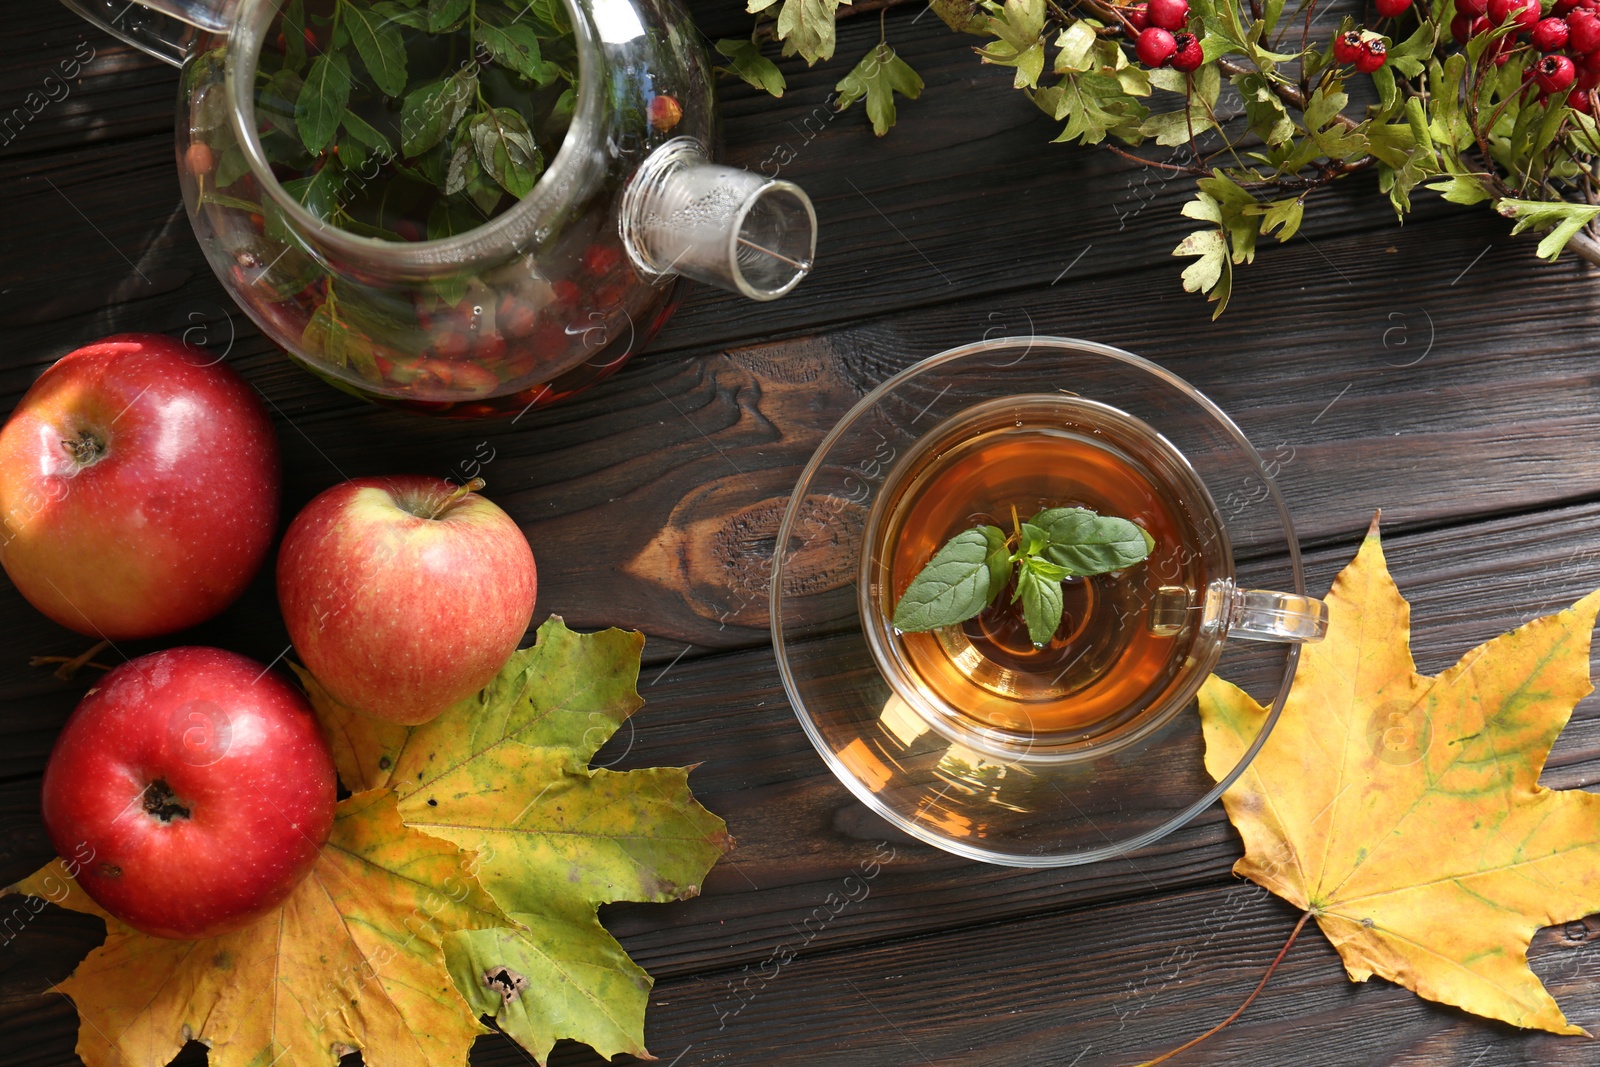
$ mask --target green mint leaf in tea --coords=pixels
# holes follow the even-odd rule
[[[275,176],[313,215],[352,233],[386,240],[413,241],[456,235],[489,221],[530,194],[572,123],[577,44],[560,4],[482,0],[291,0],[266,34],[257,66],[256,99],[261,145]],[[248,178],[248,166],[240,153],[219,190]],[[208,136],[214,152],[227,152],[232,136]]]
[[[1061,580],[1041,574],[1034,560],[1024,560],[1018,574],[1016,591],[1012,601],[1020,599],[1031,642],[1037,647],[1047,645],[1054,636],[1061,623],[1064,607],[1064,599]]]
[[[518,113],[508,108],[492,108],[472,119],[469,129],[481,167],[506,191],[520,199],[531,191],[544,165],[543,158],[526,123]]]
[[[430,0],[428,7],[428,31],[435,34],[443,33],[457,27],[462,19],[468,12],[472,0]]]
[[[966,530],[950,539],[913,579],[896,604],[892,623],[901,632],[922,632],[967,621],[998,600],[1017,572],[1012,604],[1020,602],[1033,644],[1046,645],[1060,624],[1064,608],[1062,582],[1071,577],[1088,577],[1125,569],[1147,558],[1155,543],[1146,531],[1130,520],[1103,517],[1085,508],[1057,508],[1042,510],[1028,522],[1019,521],[1013,508],[1013,534],[1010,538],[998,527],[985,525]]]
[[[421,87],[407,96],[402,107],[401,130],[402,150],[407,157],[418,157],[441,142],[454,130],[478,92],[477,71],[467,68],[458,71],[449,77]]]
[[[375,152],[385,155],[392,155],[395,150],[391,141],[383,132],[370,125],[353,112],[346,110],[341,120],[345,130],[351,141]]]
[[[915,577],[897,603],[892,622],[897,629],[907,632],[922,632],[964,621],[978,615],[991,601],[990,575],[991,541],[988,527],[979,527],[961,532],[947,542]]]
[[[989,571],[989,604],[995,602],[1002,594],[1010,581],[1013,563],[1011,556],[1009,543],[1003,531],[996,527],[987,525],[976,528],[983,532],[988,544],[988,553],[985,561]]]
[[[1154,545],[1153,539],[1141,527],[1125,519],[1101,516],[1085,508],[1055,508],[1042,511],[1033,517],[1030,524],[1043,531],[1049,541],[1042,554],[1052,562],[1079,576],[1091,576],[1125,569],[1146,559]]]
[[[349,62],[342,53],[325,53],[314,60],[293,108],[298,131],[307,153],[318,154],[332,142],[342,114],[350,98],[352,86]]]
[[[517,23],[505,27],[483,24],[478,27],[476,40],[487,49],[495,61],[541,86],[550,84],[559,74],[558,68],[542,59],[539,38],[533,27]]]
[[[379,90],[391,97],[403,95],[407,82],[407,53],[399,27],[363,4],[339,0],[338,7],[341,24],[348,34],[370,77]]]

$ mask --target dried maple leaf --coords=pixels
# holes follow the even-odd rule
[[[390,786],[398,793],[400,814],[408,825],[478,851],[484,858],[477,875],[501,907],[523,926],[454,934],[445,943],[451,973],[472,1005],[543,1062],[557,1038],[580,1039],[608,1057],[622,1051],[644,1057],[643,1020],[651,981],[597,920],[597,905],[618,900],[664,901],[695,896],[706,872],[731,845],[724,823],[696,802],[687,787],[687,769],[590,770],[588,761],[642,702],[636,691],[642,635],[614,629],[580,636],[555,616],[541,626],[535,647],[516,653],[483,692],[428,723],[409,728],[372,720],[339,707],[305,671],[300,674],[329,734],[341,779],[364,788]]]
[[[1328,599],[1330,625],[1326,641],[1304,647],[1282,718],[1252,764],[1223,797],[1228,816],[1244,839],[1246,852],[1233,870],[1310,913],[1336,948],[1354,982],[1379,974],[1426,997],[1519,1026],[1580,1035],[1526,964],[1526,948],[1536,930],[1600,911],[1600,796],[1576,790],[1553,791],[1537,785],[1545,760],[1577,701],[1590,692],[1589,653],[1600,591],[1555,615],[1534,620],[1475,649],[1438,677],[1418,675],[1409,649],[1409,608],[1386,569],[1375,520],[1355,560],[1337,577]],[[1258,733],[1266,712],[1238,688],[1212,677],[1200,694],[1208,770],[1217,778],[1231,768]]]
[[[45,897],[67,908],[99,916],[106,923],[107,937],[57,989],[71,997],[81,1016],[77,1053],[88,1067],[164,1067],[191,1037],[208,1043],[210,1067],[327,1067],[351,1049],[361,1049],[369,1067],[466,1064],[468,1049],[484,1028],[456,990],[446,967],[441,940],[456,930],[504,926],[506,918],[470,874],[477,857],[451,844],[402,825],[392,792],[374,789],[339,803],[330,837],[313,870],[276,912],[243,930],[195,942],[147,937],[108,915],[77,887],[59,859],[9,890]]]

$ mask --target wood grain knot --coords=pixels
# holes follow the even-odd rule
[[[727,625],[764,629],[768,626],[769,591],[778,528],[789,500],[759,483],[789,485],[794,473],[788,468],[725,478],[691,492],[676,505],[663,529],[625,566],[630,575],[675,591],[697,615]],[[834,497],[808,498],[798,515],[785,578],[785,592],[808,596],[848,586],[855,578],[855,553],[839,549],[858,542],[867,515],[860,505]]]

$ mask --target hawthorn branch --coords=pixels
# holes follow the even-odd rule
[[[1284,83],[1269,77],[1265,79],[1269,87],[1283,103],[1303,113],[1307,106],[1307,94],[1296,86]],[[1214,61],[1221,72],[1230,77],[1261,73],[1254,68],[1223,56]],[[1360,123],[1341,112],[1336,114],[1334,119],[1348,131],[1354,131]]]

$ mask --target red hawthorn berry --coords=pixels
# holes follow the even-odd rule
[[[1600,50],[1600,18],[1587,9],[1578,9],[1571,12],[1566,19],[1569,30],[1567,46],[1572,53],[1585,54]]]
[[[1585,70],[1600,72],[1600,51],[1577,55],[1573,55],[1574,62],[1578,65],[1580,71]]]
[[[443,329],[434,333],[432,338],[434,352],[443,359],[451,360],[464,358],[469,352],[469,340],[467,334],[457,329]]]
[[[609,273],[621,263],[622,253],[618,246],[606,244],[591,244],[586,248],[581,257],[584,268],[593,275],[604,275]]]
[[[1473,18],[1485,15],[1487,8],[1487,0],[1455,0],[1455,10],[1460,14]]]
[[[1355,60],[1355,67],[1360,72],[1370,74],[1384,66],[1387,60],[1387,46],[1382,38],[1372,38],[1363,42],[1361,51]]]
[[[1472,17],[1458,13],[1451,19],[1450,28],[1453,39],[1460,45],[1465,45],[1471,35]]]
[[[1540,18],[1539,0],[1488,0],[1486,13],[1494,26],[1503,26],[1508,20],[1513,22],[1522,30],[1531,30],[1538,22]]]
[[[1189,14],[1188,0],[1148,0],[1147,7],[1148,25],[1172,31],[1181,30],[1186,24]]]
[[[1336,62],[1343,64],[1352,64],[1356,62],[1362,51],[1363,41],[1360,31],[1352,29],[1336,37],[1333,42],[1333,52]]]
[[[1159,67],[1165,65],[1176,51],[1176,44],[1172,33],[1168,29],[1151,26],[1141,32],[1136,43],[1136,55],[1141,62],[1150,67]]]
[[[650,100],[648,111],[649,125],[658,132],[667,132],[674,128],[682,118],[682,107],[676,99],[669,95],[657,95]]]
[[[1575,89],[1568,95],[1566,102],[1567,106],[1586,115],[1593,115],[1593,106],[1589,92],[1585,90]]]
[[[1136,40],[1140,33],[1149,26],[1147,5],[1139,2],[1124,10],[1123,14],[1127,21],[1127,26],[1124,31],[1129,38]]]
[[[190,144],[185,153],[185,166],[192,175],[199,176],[210,172],[214,164],[214,154],[210,147],[203,142],[197,141]]]
[[[1578,91],[1585,92],[1600,87],[1600,70],[1594,70],[1584,66],[1579,66],[1573,88]]]
[[[1576,78],[1576,67],[1569,56],[1558,54],[1551,54],[1543,57],[1534,68],[1533,77],[1542,94],[1547,95],[1563,92],[1570,88]]]
[[[575,283],[568,279],[563,279],[552,284],[552,292],[558,302],[569,305],[577,305],[582,297],[582,291]]]
[[[1563,17],[1575,8],[1579,6],[1576,0],[1556,0],[1551,10],[1550,15],[1558,17]]]
[[[496,319],[499,329],[505,336],[515,339],[524,337],[531,333],[537,323],[537,312],[529,303],[512,295],[506,295],[498,306]]]
[[[1412,6],[1412,0],[1375,0],[1374,7],[1378,16],[1382,18],[1393,18],[1402,14]]]
[[[1189,73],[1199,68],[1205,61],[1200,39],[1192,33],[1178,33],[1174,35],[1175,51],[1171,59],[1171,66],[1180,72]]]
[[[1562,18],[1550,17],[1541,19],[1534,27],[1530,35],[1533,46],[1543,52],[1554,52],[1566,47],[1569,35],[1568,25]]]

